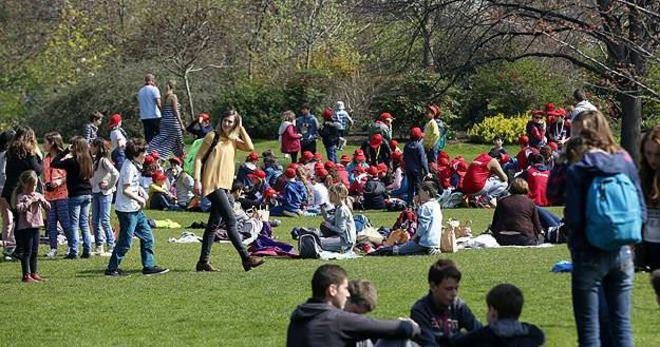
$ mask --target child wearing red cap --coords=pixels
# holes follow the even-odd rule
[[[321,210],[321,205],[325,205],[327,209],[334,209],[334,204],[330,203],[328,192],[328,188],[327,184],[332,184],[332,179],[328,171],[323,167],[315,170],[315,174],[311,184],[312,198],[306,212],[318,214]]]
[[[545,111],[534,111],[532,114],[532,119],[527,123],[526,128],[526,133],[529,139],[529,143],[531,147],[539,148],[543,146],[547,143],[546,134],[546,124],[544,121],[544,115],[547,115],[549,111],[551,115],[554,114],[554,104],[550,103],[546,104]]]
[[[108,125],[110,130],[111,150],[111,158],[114,164],[118,171],[120,171],[124,161],[126,158],[124,152],[127,141],[127,133],[121,128],[122,122],[122,118],[120,114],[114,114],[109,118]]]
[[[332,109],[326,108],[322,113],[324,120],[322,128],[318,131],[324,145],[328,159],[333,162],[337,162],[337,152],[341,144],[341,132],[342,124],[337,119]]]
[[[423,145],[427,155],[428,162],[436,162],[438,151],[444,148],[446,136],[445,124],[440,118],[440,108],[436,105],[429,104],[426,108],[426,116],[429,120],[424,128],[424,135]]]
[[[258,153],[253,151],[249,153],[246,157],[245,161],[239,168],[236,176],[236,180],[240,181],[244,186],[246,190],[249,190],[252,185],[247,175],[254,173],[258,168],[258,162],[260,158]]]
[[[411,128],[410,134],[410,138],[404,149],[403,159],[408,183],[408,190],[407,201],[409,205],[411,205],[418,188],[422,182],[422,178],[429,175],[429,168],[426,153],[423,148],[422,141],[425,135],[419,127]]]
[[[390,141],[392,138],[392,122],[394,118],[391,114],[387,112],[383,112],[373,124],[370,129],[370,134],[381,134],[386,141]]]
[[[383,139],[383,135],[379,134],[371,134],[369,141],[365,141],[362,145],[361,148],[365,156],[367,164],[375,166],[381,163],[385,163],[389,168],[391,165],[391,151],[389,146]]]
[[[171,190],[173,190],[176,197],[177,205],[183,210],[187,209],[194,196],[193,187],[194,189],[194,180],[191,175],[186,172],[182,167],[182,161],[178,157],[170,158],[171,186]]]
[[[297,217],[303,215],[303,208],[307,201],[308,197],[307,190],[302,182],[301,182],[296,179],[297,173],[294,168],[289,167],[285,170],[284,175],[286,181],[282,190],[280,193],[280,206],[275,207],[270,210],[270,214],[274,216],[284,216]]]
[[[202,139],[210,132],[214,130],[210,123],[210,115],[206,113],[199,113],[195,119],[187,126],[186,131],[193,135],[198,139]]]
[[[370,166],[367,170],[368,177],[363,189],[363,208],[366,210],[381,210],[385,209],[385,200],[387,197],[387,192],[384,184],[379,177],[379,169],[375,166]]]
[[[355,181],[357,169],[361,168],[365,170],[369,167],[368,163],[366,161],[366,157],[362,149],[356,149],[353,155],[352,161],[346,166],[346,170],[349,175],[349,181],[351,184]]]
[[[149,187],[147,205],[149,209],[165,211],[165,210],[174,211],[180,211],[181,209],[177,204],[176,197],[169,192],[167,188],[167,176],[161,171],[156,171],[152,176],[153,183]]]
[[[399,198],[406,195],[407,189],[407,180],[404,175],[402,166],[403,160],[403,156],[402,152],[394,152],[392,155],[392,159],[393,170],[390,176],[390,184],[386,186],[387,192],[388,190],[390,196]]]

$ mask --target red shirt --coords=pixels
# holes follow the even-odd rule
[[[539,153],[538,149],[528,146],[523,148],[522,148],[518,154],[516,155],[518,166],[519,171],[522,170],[526,170],[528,166],[527,157],[532,153]]]
[[[64,178],[64,180],[59,186],[52,191],[48,191],[48,190],[44,188],[44,196],[46,200],[51,201],[63,199],[67,198],[68,194],[66,182],[66,170],[58,169],[51,167],[51,163],[53,159],[50,154],[44,158],[43,163],[44,184],[47,184],[55,180]]]
[[[482,153],[475,158],[469,166],[463,181],[463,192],[467,194],[473,194],[477,193],[483,189],[488,178],[490,177],[491,173],[488,167],[488,163],[494,158],[485,153]]]
[[[348,188],[350,187],[349,180],[349,176],[347,172],[343,166],[338,165],[337,168],[337,173],[342,183]]]
[[[527,169],[527,180],[529,187],[529,198],[533,200],[536,205],[541,206],[549,206],[550,203],[546,196],[547,187],[549,176],[549,170],[541,171],[536,167],[532,166]]]

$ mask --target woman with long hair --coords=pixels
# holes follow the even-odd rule
[[[235,168],[234,161],[236,149],[248,152],[255,150],[253,144],[246,130],[242,125],[241,117],[235,110],[230,108],[222,115],[221,120],[216,130],[206,135],[195,157],[194,172],[194,190],[196,195],[206,197],[211,203],[210,214],[203,238],[200,257],[196,267],[196,271],[216,271],[210,263],[210,255],[216,229],[222,220],[232,243],[239,253],[244,270],[247,271],[262,264],[264,260],[260,257],[250,256],[242,242],[236,227],[236,221],[229,198],[229,192],[232,186]]]
[[[640,265],[647,267],[652,271],[660,268],[660,125],[656,125],[654,128],[649,130],[644,136],[641,143],[641,150],[640,173],[643,191],[648,210],[648,221],[645,226],[642,245],[640,246],[642,257]]]
[[[112,163],[108,143],[103,138],[97,137],[92,143],[92,151],[94,155],[94,167],[93,176],[91,181],[92,189],[92,224],[96,246],[96,253],[103,256],[107,256],[111,255],[114,249],[115,240],[112,228],[110,224],[110,214],[112,198],[119,176],[119,172]],[[104,251],[104,242],[108,249]]]
[[[162,117],[160,124],[160,129],[158,134],[149,142],[149,151],[157,151],[161,158],[167,158],[173,154],[177,157],[183,157],[183,132],[184,126],[180,116],[180,106],[177,95],[175,94],[176,82],[173,80],[169,80],[166,85],[164,97]]]
[[[646,214],[644,202],[641,193],[640,180],[635,164],[627,152],[619,147],[615,141],[607,121],[601,113],[596,111],[582,112],[574,121],[574,129],[580,130],[574,134],[583,139],[585,146],[584,151],[578,161],[571,164],[567,169],[566,184],[565,222],[569,229],[568,246],[571,254],[573,266],[571,282],[574,315],[577,327],[579,345],[584,346],[598,346],[602,341],[601,330],[607,331],[613,345],[622,346],[633,346],[632,328],[630,319],[634,270],[631,247],[627,245],[608,250],[594,246],[587,237],[588,226],[593,223],[592,216],[587,216],[585,210],[594,203],[587,200],[589,196],[587,192],[596,177],[620,175],[627,177],[635,187],[639,196],[639,206],[627,206],[629,216],[642,220],[630,220],[631,226],[644,221]],[[602,322],[609,322],[609,328],[604,330],[599,319],[599,314],[604,316]]]
[[[3,232],[3,240],[5,243],[4,255],[9,256],[13,253],[15,242],[13,231],[15,225],[14,220],[16,215],[14,209],[10,207],[11,196],[18,184],[19,178],[22,173],[30,170],[35,171],[37,175],[41,175],[42,171],[42,162],[34,131],[28,127],[18,127],[15,131],[13,138],[8,142],[5,160],[11,165],[6,165],[5,172],[5,180],[0,199],[0,205],[3,211],[7,211],[7,227],[6,232]]]
[[[92,196],[91,179],[93,175],[93,163],[88,142],[82,136],[76,136],[71,139],[71,146],[67,149],[61,152],[53,161],[51,165],[55,168],[66,170],[67,176],[67,188],[69,195],[69,212],[71,224],[70,232],[67,238],[69,249],[66,259],[75,259],[78,255],[78,230],[81,229],[83,234],[83,250],[81,258],[89,258],[91,255],[91,237],[88,219]]]
[[[44,143],[43,145],[46,155],[43,161],[44,173],[44,197],[49,202],[51,207],[48,211],[47,218],[47,231],[50,249],[46,256],[52,258],[57,255],[58,243],[57,237],[58,233],[58,222],[62,227],[66,235],[70,235],[70,231],[71,225],[69,211],[68,193],[66,183],[66,170],[53,168],[51,164],[55,157],[61,153],[64,149],[64,145],[62,137],[58,132],[49,132],[44,135]]]

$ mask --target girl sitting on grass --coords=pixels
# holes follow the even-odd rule
[[[329,215],[325,205],[321,205],[321,212],[324,218],[321,229],[322,236],[320,239],[322,248],[327,251],[338,252],[347,252],[352,250],[356,242],[356,228],[348,197],[348,190],[343,184],[338,183],[329,187],[329,198],[331,203],[336,207],[333,216]]]
[[[28,283],[40,282],[45,280],[37,273],[37,261],[39,242],[39,229],[44,226],[43,216],[44,210],[50,209],[50,205],[43,195],[36,192],[36,186],[38,182],[38,178],[35,171],[29,170],[24,172],[20,175],[18,185],[13,194],[13,202],[18,215],[15,234],[17,242],[17,250],[14,252],[21,262],[22,276],[22,281]]]

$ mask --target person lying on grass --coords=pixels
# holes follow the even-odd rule
[[[312,279],[312,297],[293,311],[287,331],[287,346],[295,347],[316,346],[354,346],[357,342],[367,339],[389,338],[394,339],[408,339],[416,337],[420,331],[419,325],[410,319],[386,320],[373,319],[353,312],[344,311],[347,300],[350,296],[347,275],[344,269],[337,265],[331,264],[326,264],[319,267],[315,272]]]
[[[488,310],[487,315],[488,325],[470,332],[457,338],[452,342],[452,346],[459,347],[479,346],[483,347],[496,346],[517,346],[532,347],[544,345],[545,339],[544,332],[534,325],[520,322],[519,318],[521,314],[524,300],[522,292],[516,286],[509,284],[501,284],[492,288],[487,295],[486,300]]]
[[[461,273],[452,260],[446,259],[440,259],[430,267],[428,274],[429,293],[414,304],[411,309],[411,318],[420,325],[422,333],[414,341],[423,346],[449,346],[451,339],[457,337],[460,331],[464,329],[469,332],[481,328],[481,324],[475,317],[469,308],[458,296],[458,290],[461,277]]]

